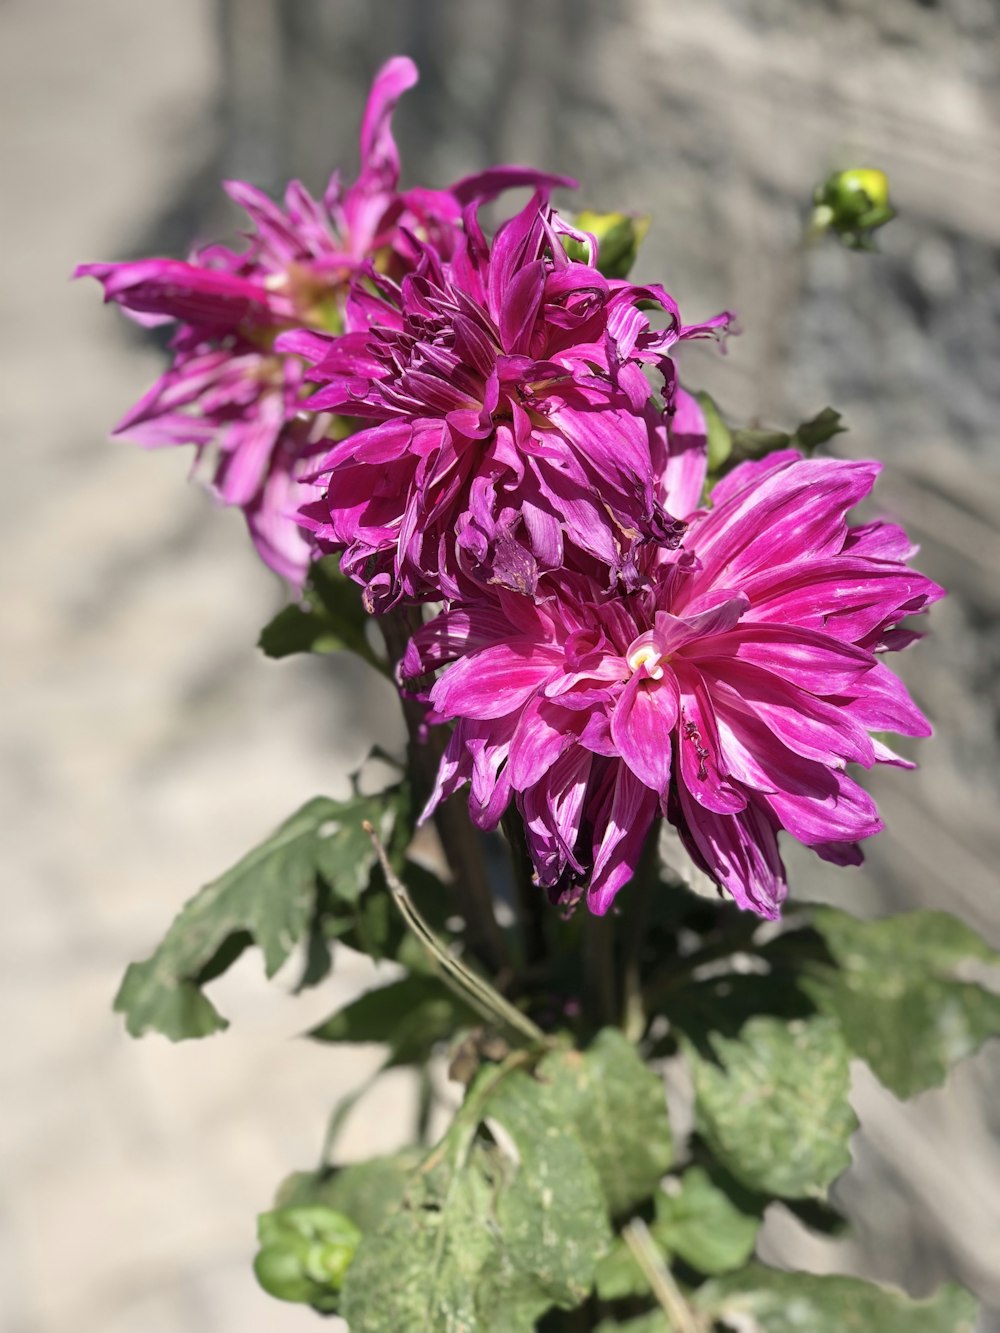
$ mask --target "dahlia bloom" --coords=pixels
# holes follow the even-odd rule
[[[299,525],[296,511],[319,491],[304,477],[318,451],[328,447],[329,416],[305,416],[302,365],[296,357],[274,350],[277,334],[294,328],[339,329],[347,281],[360,265],[376,258],[381,266],[400,275],[413,263],[414,234],[449,254],[464,203],[490,198],[511,185],[573,183],[518,167],[501,167],[457,183],[450,190],[397,192],[400,162],[391,130],[391,116],[400,96],[418,80],[413,61],[399,56],[389,61],[376,77],[362,121],[360,137],[361,172],[355,184],[343,189],[336,171],[319,201],[296,180],[287,185],[283,208],[245,182],[224,182],[225,193],[248,214],[252,225],[241,252],[216,243],[194,251],[187,262],[165,258],[79,265],[74,276],[93,276],[103,284],[106,302],[116,302],[134,321],[147,326],[176,323],[170,368],[116,426],[115,432],[147,447],[190,445],[209,458],[212,489],[222,503],[243,508],[255,546],[264,561],[294,585],[301,584],[314,547]]]
[[[680,549],[648,552],[645,586],[617,596],[583,574],[541,581],[535,600],[504,590],[446,610],[418,631],[401,667],[407,679],[445,666],[429,693],[432,721],[455,723],[429,808],[469,781],[471,816],[480,827],[493,828],[512,799],[521,813],[537,880],[554,900],[572,905],[586,890],[589,909],[602,915],[633,871],[658,810],[676,826],[693,857],[741,907],[775,918],[787,889],[776,837],[781,829],[838,865],[861,862],[860,842],[883,827],[872,799],[847,773],[847,764],[905,763],[871,732],[928,735],[929,724],[878,655],[913,636],[897,628],[902,617],[925,610],[943,591],[905,564],[913,552],[901,529],[881,521],[849,528],[844,515],[869,492],[879,469],[877,463],[803,458],[792,450],[739,466],[713,489],[711,509],[697,509],[705,475],[704,443],[690,429],[669,460],[674,510],[689,523]],[[698,408],[686,403],[689,427]]]
[[[487,242],[473,206],[466,207],[453,255],[415,240],[416,267],[399,282],[369,266],[353,284],[346,305],[344,334],[335,338],[292,332],[277,344],[314,362],[310,377],[322,385],[308,406],[372,423],[332,448],[314,475],[327,483],[324,497],[302,511],[323,549],[342,550],[344,571],[365,585],[369,609],[384,610],[398,600],[454,598],[472,584],[498,585],[532,595],[546,571],[589,571],[609,585],[634,583],[641,546],[678,539],[680,526],[658,498],[655,458],[664,417],[642,368],[649,363],[662,372],[670,397],[674,375],[669,351],[678,340],[721,334],[731,318],[726,313],[699,325],[683,326],[675,302],[663,289],[605,279],[596,267],[596,242],[562,222],[542,191]],[[587,247],[589,262],[570,259],[560,239],[567,234]],[[647,312],[650,305],[666,316],[664,328],[654,327]]]

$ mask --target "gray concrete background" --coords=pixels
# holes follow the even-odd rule
[[[394,742],[394,703],[372,686],[348,708],[350,665],[266,664],[252,648],[282,591],[251,557],[240,522],[188,486],[182,452],[145,455],[104,435],[157,372],[158,351],[67,276],[77,261],[172,250],[226,222],[214,182],[221,170],[272,186],[297,169],[315,186],[335,159],[351,168],[361,99],[381,58],[408,49],[426,74],[398,124],[410,177],[439,182],[502,158],[578,173],[588,205],[651,208],[656,218],[640,272],[667,280],[691,318],[731,305],[746,329],[723,360],[695,350],[685,369],[735,413],[786,425],[832,401],[853,426],[843,448],[887,460],[879,500],[924,542],[923,567],[954,590],[933,616],[934,637],[908,655],[906,676],[939,727],[916,775],[881,775],[877,794],[889,823],[863,873],[830,875],[797,860],[797,890],[878,911],[929,903],[957,911],[1000,945],[997,703],[1000,476],[994,426],[1000,343],[1000,155],[997,9],[987,0],[793,3],[701,0],[389,3],[384,0],[174,0],[166,7],[121,0],[8,0],[0,9],[0,136],[4,159],[2,364],[4,689],[2,799],[4,932],[0,954],[5,1039],[0,1054],[0,1327],[6,1333],[265,1333],[318,1326],[313,1315],[260,1295],[249,1271],[254,1216],[283,1174],[317,1157],[327,1106],[373,1067],[377,1053],[329,1053],[292,1038],[371,976],[361,963],[342,966],[322,991],[296,999],[264,981],[252,955],[216,988],[234,1027],[222,1037],[180,1047],[126,1039],[108,1006],[125,962],[148,952],[183,899],[307,796],[337,789],[369,737]],[[865,1126],[841,1190],[860,1237],[845,1251],[805,1238],[780,1214],[769,1223],[766,1255],[823,1269],[850,1265],[921,1291],[952,1274],[1000,1309],[1000,1043],[993,1042],[948,1083],[902,1110],[859,1072],[854,1097]],[[815,179],[844,158],[886,166],[901,213],[876,259],[794,249],[802,206]],[[347,1156],[387,1148],[405,1133],[411,1090],[397,1079],[347,1125]]]

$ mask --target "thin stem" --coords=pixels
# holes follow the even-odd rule
[[[623,976],[622,1026],[627,1038],[635,1044],[642,1038],[646,1025],[646,1010],[642,989],[641,964],[653,889],[659,875],[659,847],[660,821],[656,819],[648,835],[627,902],[628,915]]]
[[[503,973],[507,967],[507,943],[496,919],[480,838],[458,798],[453,798],[438,805],[433,818],[450,871],[459,909],[468,927],[470,947],[493,974]],[[408,765],[417,805],[423,807],[434,788],[438,767],[444,748],[444,739],[439,729],[426,733],[424,725],[425,708],[417,699],[401,694],[401,705],[408,733]],[[393,670],[404,653],[413,628],[402,611],[392,611],[378,621]]]
[[[547,952],[545,928],[546,911],[548,907],[543,890],[534,882],[530,857],[520,816],[512,806],[502,818],[502,826],[509,847],[518,904],[518,910],[524,953],[524,969],[534,968],[545,959]]]
[[[385,849],[372,825],[365,820],[363,827],[373,844],[395,903],[413,933],[442,973],[445,980],[450,980],[462,996],[490,1021],[498,1021],[519,1034],[534,1046],[546,1045],[546,1036],[538,1026],[497,991],[489,982],[472,971],[447,948],[428,925],[414,904],[406,888],[391,867]]]
[[[662,1260],[646,1224],[641,1218],[635,1218],[624,1227],[622,1235],[630,1251],[641,1269],[675,1333],[705,1333],[705,1324],[699,1315],[690,1307],[676,1283],[671,1273]]]

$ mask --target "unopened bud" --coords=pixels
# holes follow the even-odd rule
[[[606,278],[625,278],[635,262],[640,244],[649,230],[650,219],[648,215],[636,216],[617,212],[601,213],[585,210],[575,216],[573,223],[578,230],[593,235],[598,243],[598,254],[595,266]],[[565,237],[564,245],[571,258],[582,260],[587,258],[583,244],[570,237]]]
[[[814,207],[810,227],[811,234],[816,235],[832,229],[850,248],[873,249],[871,233],[892,219],[896,214],[889,201],[888,178],[883,171],[873,168],[854,168],[832,174],[814,193]]]
[[[258,1236],[261,1247],[253,1263],[258,1283],[271,1295],[285,1301],[309,1304],[322,1311],[335,1310],[336,1299],[361,1238],[359,1229],[344,1215],[324,1206],[305,1206],[278,1209],[258,1216]]]

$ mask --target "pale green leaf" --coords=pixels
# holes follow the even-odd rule
[[[836,1022],[824,1017],[786,1022],[772,1018],[750,1018],[736,1040],[713,1034],[709,1039],[719,1063],[704,1058],[689,1047],[695,1085],[698,1128],[727,1171],[751,1189],[788,1198],[823,1197],[828,1186],[850,1162],[848,1139],[858,1123],[848,1101],[849,1053]]]
[[[693,1299],[697,1307],[728,1327],[759,1330],[763,1333],[973,1333],[977,1304],[972,1295],[953,1284],[943,1286],[927,1301],[914,1301],[902,1294],[855,1278],[780,1272],[755,1263],[744,1270],[710,1282],[698,1290]]]
[[[837,1019],[852,1053],[865,1060],[882,1083],[899,1096],[906,1097],[943,1082],[951,1067],[1000,1030],[1000,996],[969,980],[957,979],[956,970],[971,960],[996,966],[1000,959],[969,927],[943,912],[917,911],[877,921],[863,921],[830,908],[815,910],[812,920],[834,958],[836,969],[817,964],[805,974],[800,984],[820,1010]]]
[[[650,1196],[673,1160],[673,1145],[662,1079],[645,1065],[634,1047],[618,1029],[606,1028],[598,1034],[586,1052],[558,1052],[546,1057],[539,1069],[539,1077],[550,1081],[562,1114],[575,1128],[599,1176],[610,1214],[619,1215]]]
[[[516,1068],[522,1057],[516,1055],[503,1065],[483,1068],[448,1133],[411,1178],[398,1208],[362,1241],[345,1283],[341,1311],[354,1333],[397,1333],[403,1329],[433,1329],[442,1333],[533,1333],[536,1319],[553,1304],[568,1309],[584,1301],[593,1283],[595,1266],[610,1245],[610,1233],[597,1176],[571,1126],[565,1124],[550,1084]]]

